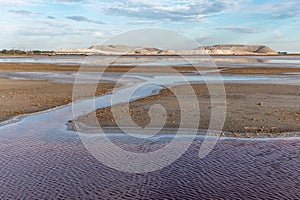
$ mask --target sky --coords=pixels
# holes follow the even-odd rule
[[[31,50],[35,49],[46,50],[54,50],[62,48],[87,48],[92,45],[100,44],[119,34],[137,29],[148,28],[166,29],[177,32],[196,41],[201,45],[230,44],[244,44],[267,45],[277,51],[300,52],[300,0],[294,0],[169,0],[122,0],[118,1],[106,0],[49,0],[45,1],[39,0],[0,0],[0,49],[18,49]]]

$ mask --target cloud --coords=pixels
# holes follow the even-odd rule
[[[298,17],[300,17],[300,12],[295,12],[291,11],[293,12],[279,13],[275,13],[270,15],[272,16],[268,19],[277,19],[275,20],[284,19],[288,19]]]
[[[88,0],[61,0],[56,2],[65,3],[77,3],[84,2],[88,2]]]
[[[51,16],[47,16],[48,19],[57,19],[55,17]]]
[[[79,5],[84,5],[90,3],[88,2],[92,2],[92,0],[52,0],[52,2],[56,4],[69,5],[75,5],[76,3],[77,7]]]
[[[13,8],[18,8],[20,6],[37,6],[43,4],[41,3],[45,3],[41,0],[0,0],[0,6],[13,6]]]
[[[9,0],[11,1],[4,0],[0,0],[0,5],[9,5],[13,4],[11,5],[16,4],[14,5],[18,4],[16,5],[24,4],[27,2],[24,0]]]
[[[9,12],[17,15],[30,16],[36,15],[37,14],[26,10],[9,10]]]
[[[188,21],[197,22],[203,21],[207,16],[218,14],[236,8],[242,0],[190,0],[192,1],[176,0],[172,1],[168,0],[160,0],[162,1],[154,0],[150,1],[142,0],[133,0],[127,1],[123,0],[118,2],[112,1],[107,1],[102,3],[98,5],[98,8],[102,9],[106,14],[111,15],[116,15],[135,18],[142,19],[152,20],[156,20],[184,22]]]
[[[278,12],[292,10],[299,10],[300,8],[300,2],[297,0],[288,0],[290,1],[285,0],[284,1],[276,2],[266,3],[258,5],[253,6],[251,10],[254,9],[253,11],[264,12],[268,11],[269,12]]]
[[[98,32],[94,32],[93,31],[92,36],[96,37],[103,38],[105,34],[102,32],[96,31]]]
[[[278,30],[274,30],[273,34],[275,38],[279,39],[283,38],[283,36],[282,32]]]
[[[245,27],[237,26],[228,26],[224,27],[217,27],[214,29],[221,30],[225,30],[238,33],[257,33],[261,32],[261,30],[254,28]]]
[[[127,22],[128,25],[153,25],[157,24],[157,22],[148,20],[135,20]]]
[[[72,37],[70,36],[78,37],[82,37],[83,35],[90,38],[103,38],[105,34],[104,32],[100,32],[100,31],[96,29],[80,28],[75,27],[71,25],[65,24],[62,26],[64,24],[58,24],[56,28],[54,28],[56,24],[50,25],[44,22],[43,25],[41,20],[39,24],[37,20],[37,23],[31,27],[23,26],[18,27],[18,31],[22,30],[21,34],[20,35],[32,38],[49,37]]]
[[[9,34],[13,33],[16,29],[16,28],[13,24],[6,22],[0,22],[1,32],[0,34]]]
[[[201,44],[205,41],[213,37],[209,36],[200,36],[202,37],[198,37],[194,39],[195,41]]]
[[[244,8],[245,12],[255,13],[266,14],[268,15],[267,19],[272,20],[281,20],[287,19],[296,18],[300,16],[300,11],[299,13],[300,7],[300,1],[298,0],[288,0],[290,1],[285,0],[285,1],[267,3],[251,6],[253,7],[246,7]]]
[[[74,3],[81,2],[85,2],[85,0],[63,0],[59,2],[67,2]]]
[[[67,29],[72,25],[68,25],[70,24],[65,22],[60,22],[59,20],[39,19],[37,20],[35,20],[34,23],[41,26],[46,26],[44,25],[51,27],[53,29]]]
[[[65,18],[78,22],[85,22],[97,24],[106,24],[100,21],[90,19],[83,16],[69,16]]]

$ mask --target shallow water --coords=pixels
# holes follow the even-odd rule
[[[95,65],[95,60],[97,65],[103,65],[105,66],[113,60],[115,61],[110,65],[118,65],[151,66],[163,66],[167,65],[172,66],[188,66],[192,64],[195,65],[202,65],[208,62],[214,62],[218,66],[239,67],[252,65],[250,66],[277,67],[291,67],[300,68],[300,56],[214,56],[210,57],[206,56],[186,56],[182,57],[172,56],[128,56],[87,56],[55,56],[51,57],[45,56],[35,56],[33,57],[0,57],[0,62],[27,63],[39,63],[62,64],[79,64]]]
[[[169,166],[159,171],[143,174],[129,174],[114,170],[104,165],[91,156],[84,147],[75,132],[53,131],[45,133],[41,128],[40,132],[25,132],[21,130],[11,133],[0,133],[0,166],[0,199],[7,199],[73,199],[77,198],[90,199],[242,199],[299,199],[300,182],[299,177],[300,156],[300,139],[286,140],[274,140],[266,142],[258,141],[249,141],[229,140],[219,141],[212,152],[202,160],[198,156],[198,152],[201,145],[201,140],[196,140],[182,157]],[[138,146],[117,140],[118,145],[126,148],[143,150]],[[150,148],[145,146],[144,151]],[[115,156],[112,151],[110,156]]]
[[[78,73],[70,72],[0,72],[0,77],[4,77],[12,79],[21,80],[46,80],[54,82],[65,83],[74,83],[75,81],[78,83],[90,83],[105,82],[109,81],[114,82],[118,82],[122,84],[128,84],[126,83],[136,82],[139,80],[158,81],[163,84],[174,84],[178,78],[184,77],[186,81],[194,82],[198,83],[220,81],[220,80],[226,83],[263,84],[281,84],[300,85],[300,76],[298,73],[294,73],[281,75],[222,75],[221,78],[217,75],[211,74],[210,75],[208,70],[206,73],[202,73],[202,75],[196,74],[184,74],[176,75],[172,74],[146,73],[126,73],[126,75],[119,73],[106,73],[102,74],[97,72],[81,72],[80,77],[76,77]],[[99,76],[101,78],[99,81]]]

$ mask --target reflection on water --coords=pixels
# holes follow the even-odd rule
[[[91,83],[104,82],[108,81],[115,82],[119,81],[120,84],[128,84],[137,82],[140,80],[144,81],[146,80],[150,81],[157,80],[163,84],[171,84],[180,83],[180,81],[176,81],[182,76],[172,74],[146,73],[128,73],[124,77],[122,73],[112,73],[108,72],[104,73],[101,77],[101,81],[99,81],[99,76],[102,74],[98,72],[81,72],[80,78],[76,78],[77,73],[71,72],[0,72],[0,77],[4,77],[12,79],[23,80],[46,80],[54,82],[65,83],[74,83],[75,79],[76,79],[77,83]],[[300,78],[299,73],[290,73],[282,75],[221,75],[223,83],[242,83],[247,84],[251,83],[260,84],[281,84],[300,85]],[[187,81],[201,83],[217,80],[219,77],[213,74],[210,74],[208,70],[206,73],[196,74],[186,74],[182,75]]]
[[[106,66],[113,59],[116,61],[111,65],[128,65],[151,66],[162,66],[166,65],[173,66],[199,65],[203,65],[205,62],[209,62],[213,61],[219,66],[232,66],[230,67],[238,66],[249,66],[250,63],[253,66],[262,66],[269,67],[267,66],[278,67],[293,67],[300,68],[300,56],[214,56],[210,58],[207,56],[185,56],[182,58],[178,56],[120,56],[122,57],[114,56],[55,56],[51,57],[41,56],[35,56],[33,57],[0,57],[0,62],[10,62],[14,63],[18,62],[29,63],[41,63],[64,64],[84,64],[82,63],[93,65],[93,60],[97,60],[97,65],[102,65]],[[184,61],[185,59],[189,62]]]
[[[293,59],[287,60],[289,59],[279,60],[276,59],[268,61],[270,63],[275,63],[282,64],[280,63],[289,64],[298,64],[299,66],[300,62],[300,58],[299,60],[294,59],[293,61]]]

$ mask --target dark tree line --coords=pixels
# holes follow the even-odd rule
[[[53,51],[47,51],[33,50],[29,51],[17,50],[13,49],[7,50],[8,49],[4,49],[0,51],[0,54],[11,55],[37,55],[50,54],[55,52]]]

